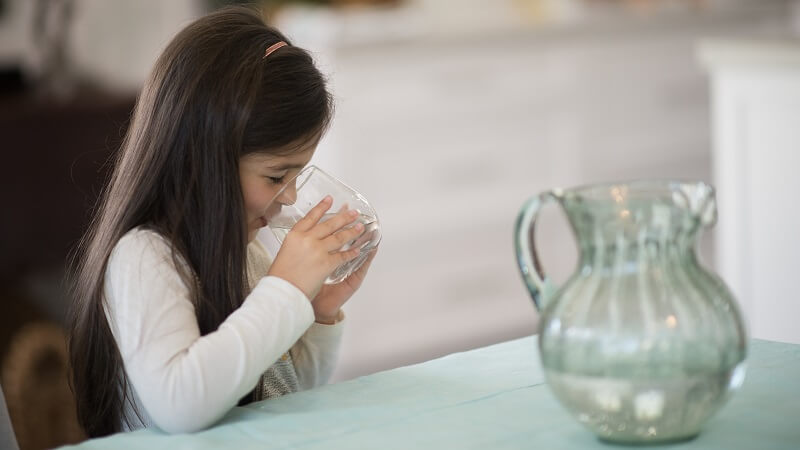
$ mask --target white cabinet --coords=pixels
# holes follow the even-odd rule
[[[753,337],[796,343],[800,343],[800,296],[798,292],[798,259],[800,255],[800,115],[800,39],[763,40],[711,41],[702,44],[700,56],[709,69],[712,87],[713,145],[713,174],[718,191],[719,209],[716,254],[718,271],[726,280],[740,302]]]

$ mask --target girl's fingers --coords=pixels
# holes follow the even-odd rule
[[[332,198],[328,195],[309,211],[307,215],[301,219],[293,227],[299,231],[307,231],[315,226],[332,205]]]
[[[313,232],[316,237],[323,239],[329,236],[339,230],[343,227],[353,222],[358,216],[358,210],[348,210],[346,204],[335,216],[319,224]]]
[[[358,270],[354,273],[362,278],[365,277],[368,270],[377,252],[377,246],[369,251],[368,257],[362,265],[358,269]]]
[[[378,251],[378,247],[375,247],[369,251],[369,254],[365,262],[362,266],[365,270],[370,266]]]
[[[368,232],[364,232],[357,237],[350,245],[353,248],[361,248],[371,242],[374,238],[375,230],[373,230]]]
[[[336,251],[340,249],[347,244],[353,241],[361,235],[364,231],[364,225],[360,223],[356,223],[354,226],[340,230],[327,238],[325,240],[326,247],[329,252]],[[349,248],[358,249],[361,246],[353,245]]]
[[[350,261],[356,258],[361,254],[360,250],[356,248],[357,249],[352,249],[345,251],[334,253],[333,256],[339,260],[336,264],[337,268],[340,265]]]

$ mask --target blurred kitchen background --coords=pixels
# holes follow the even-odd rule
[[[799,253],[800,214],[791,211],[800,187],[793,179],[800,165],[800,42],[800,0],[287,0],[259,2],[270,22],[314,54],[336,97],[336,114],[331,131],[321,143],[314,162],[360,190],[378,210],[385,239],[361,292],[345,307],[348,323],[336,381],[536,333],[537,316],[516,267],[511,232],[519,208],[528,197],[545,189],[597,182],[649,178],[700,179],[719,186],[720,225],[702,239],[699,250],[703,262],[721,272],[735,291],[756,337],[800,341],[790,320],[800,312],[788,289],[790,261]],[[0,220],[0,354],[3,387],[21,447],[38,448],[81,439],[69,406],[62,324],[66,301],[61,283],[67,255],[81,235],[108,170],[106,162],[120,143],[138,90],[159,52],[181,27],[205,12],[231,2],[220,0],[0,0],[0,135],[3,214]],[[564,280],[574,268],[578,252],[563,215],[554,207],[545,211],[537,237],[545,268],[558,280]],[[267,231],[259,237],[274,248]]]

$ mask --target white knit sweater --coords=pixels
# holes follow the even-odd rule
[[[123,423],[124,430],[155,426],[167,432],[189,432],[206,428],[218,420],[237,403],[239,399],[259,384],[264,396],[317,386],[325,383],[332,373],[341,339],[342,322],[332,325],[316,324],[309,299],[297,288],[283,279],[265,275],[270,264],[268,254],[257,240],[248,246],[248,273],[252,290],[243,303],[213,332],[201,337],[187,286],[183,283],[173,262],[169,242],[156,232],[137,228],[126,234],[116,245],[111,255],[105,278],[106,314],[121,354],[130,385],[129,394],[141,417],[141,422],[129,405],[126,414],[130,426]],[[284,388],[271,392],[268,384],[275,381]],[[293,364],[296,380],[286,366],[287,361]]]

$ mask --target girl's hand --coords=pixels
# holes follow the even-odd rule
[[[358,211],[344,209],[327,221],[320,223],[319,221],[332,205],[332,198],[328,195],[303,218],[294,225],[285,238],[267,275],[280,277],[296,286],[310,299],[315,298],[326,278],[340,265],[357,257],[359,253],[358,248],[341,252],[337,250],[363,232],[363,224],[359,223],[348,229],[341,229],[353,222],[358,217]]]
[[[371,250],[367,259],[358,270],[354,272],[343,281],[337,284],[323,286],[316,297],[312,300],[312,304],[315,314],[316,321],[325,324],[332,324],[336,322],[339,316],[339,311],[341,307],[355,292],[361,285],[366,275],[370,265],[377,252],[377,248]]]

